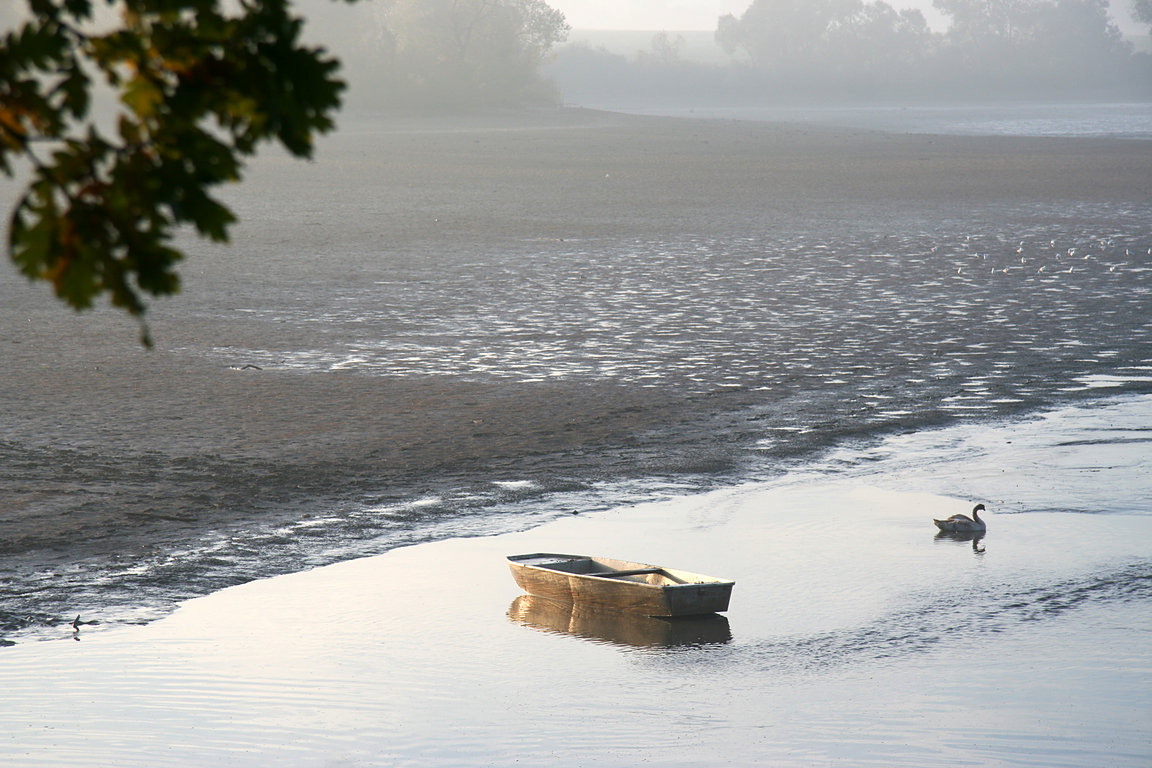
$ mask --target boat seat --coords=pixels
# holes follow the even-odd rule
[[[591,572],[580,575],[611,578],[645,574],[662,573],[664,569],[660,568],[646,568],[642,569],[619,570],[611,571]]]

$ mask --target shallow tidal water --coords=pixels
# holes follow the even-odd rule
[[[519,387],[562,380],[682,393],[689,416],[671,428],[629,436],[631,454],[620,454],[633,483],[599,482],[595,456],[579,450],[545,462],[508,461],[496,476],[437,470],[432,493],[395,495],[385,482],[371,487],[372,466],[340,497],[304,501],[293,518],[218,527],[139,545],[140,557],[64,555],[49,566],[14,552],[7,562],[14,576],[0,584],[4,640],[34,637],[80,610],[99,609],[105,622],[132,623],[162,617],[177,601],[236,583],[445,536],[493,533],[579,509],[600,509],[678,489],[689,492],[814,461],[834,445],[961,420],[987,420],[1112,393],[1147,391],[1152,381],[1152,254],[1142,211],[1070,212],[1057,224],[1021,225],[1006,234],[965,234],[957,222],[941,224],[941,231],[839,233],[833,240],[806,234],[793,239],[688,237],[662,240],[529,243],[476,261],[459,254],[395,269],[389,281],[321,284],[302,290],[288,277],[236,287],[243,297],[205,289],[210,301],[232,302],[234,309],[213,308],[232,330],[265,346],[203,344],[170,352],[248,377],[280,373],[319,380],[335,374],[411,380],[508,381]],[[55,467],[107,481],[108,498],[83,503],[117,504],[116,487],[180,488],[194,465],[209,488],[228,487],[221,477],[245,465],[200,455],[166,464],[147,451],[108,452],[121,441],[87,434],[58,419],[48,428],[38,419],[11,418],[0,451],[6,466],[36,466],[27,488],[60,481]],[[267,492],[263,477],[272,471],[258,464],[252,480],[235,494],[244,506]],[[673,455],[684,469],[660,467]],[[185,492],[193,499],[205,493],[199,485]]]
[[[1108,398],[1026,419],[924,432],[833,455],[827,463],[780,479],[565,518],[519,533],[431,543],[236,587],[185,604],[170,618],[138,628],[82,628],[76,638],[10,647],[0,659],[6,704],[0,712],[0,763],[22,766],[260,766],[638,765],[1143,766],[1152,756],[1152,550],[1152,512],[1145,503],[1152,486],[1152,397]],[[521,597],[502,560],[507,553],[558,550],[630,556],[736,579],[731,608],[723,618],[677,623],[582,612]],[[989,534],[977,542],[937,537],[931,519],[970,509],[975,488],[988,488]]]
[[[293,452],[217,451],[247,437],[208,430],[213,399],[155,411],[124,424],[123,394],[145,382],[128,362],[105,381],[84,351],[103,326],[74,333],[19,284],[2,285],[8,369],[1,453],[12,505],[64,527],[42,545],[7,541],[0,593],[0,652],[0,764],[18,766],[288,766],[623,765],[1147,766],[1152,757],[1152,509],[1152,319],[1152,219],[1139,182],[1104,183],[1119,144],[1082,145],[1090,162],[1035,161],[1043,179],[1066,167],[1092,171],[1048,191],[989,167],[1011,157],[963,153],[922,166],[901,149],[879,173],[857,169],[885,141],[851,143],[813,175],[810,146],[747,178],[735,172],[775,155],[734,152],[753,133],[724,129],[724,142],[687,141],[684,124],[668,147],[688,150],[685,164],[647,161],[648,140],[616,146],[621,133],[594,132],[583,156],[538,130],[513,149],[502,131],[448,140],[426,132],[342,134],[320,168],[267,161],[244,186],[236,206],[245,224],[229,251],[197,246],[185,297],[154,315],[164,354],[159,396],[133,398],[133,408],[171,400],[165,383],[216,377],[306,383],[305,393],[355,382],[473,383],[509,398],[557,382],[592,399],[649,393],[677,413],[647,430],[626,416],[638,404],[614,400],[621,440],[477,463],[415,465],[419,486],[361,459],[357,442],[335,454],[355,483],[300,488],[318,462],[304,456],[299,473],[273,473]],[[735,578],[732,609],[723,617],[673,624],[575,612],[518,596],[502,557],[542,549],[614,555]],[[149,524],[135,539],[89,549],[72,516],[122,507]],[[937,538],[930,519],[969,510],[977,500],[989,505],[990,533],[979,542]],[[44,347],[69,357],[74,389],[27,386],[62,374]],[[323,431],[281,438],[278,428],[250,439],[305,447]],[[478,425],[462,434],[481,443],[518,434]],[[264,519],[245,508],[264,498],[285,509]],[[330,425],[338,435],[359,412],[346,410]],[[509,151],[527,158],[503,176]]]
[[[18,279],[0,281],[3,489],[10,500],[0,532],[0,645],[50,635],[82,611],[108,626],[158,619],[183,600],[242,582],[446,537],[503,532],[564,515],[764,478],[820,462],[836,447],[961,421],[1000,419],[1112,394],[1152,391],[1152,237],[1141,141],[954,142],[835,132],[802,140],[795,131],[732,122],[629,120],[584,115],[575,129],[514,125],[487,129],[349,121],[311,165],[263,154],[243,186],[228,191],[242,222],[230,248],[191,244],[184,294],[149,313],[159,347],[148,361],[131,356],[134,326],[107,313],[67,319]]]

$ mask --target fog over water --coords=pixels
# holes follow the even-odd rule
[[[1046,103],[1075,101],[1120,102],[1152,101],[1152,40],[1149,23],[1138,19],[1131,4],[1043,0],[1004,4],[858,2],[839,4],[791,4],[761,0],[731,4],[688,27],[676,24],[684,16],[665,4],[614,8],[611,14],[590,7],[570,8],[554,3],[572,29],[550,28],[547,45],[524,53],[527,69],[504,58],[505,50],[452,45],[442,30],[472,25],[468,3],[419,27],[403,1],[394,5],[358,4],[335,14],[329,7],[304,3],[301,7],[313,22],[309,35],[344,58],[351,85],[348,104],[353,108],[407,110],[415,105],[446,110],[483,103],[503,105],[525,99],[589,106],[600,104],[693,108],[797,105]],[[409,54],[416,45],[430,45],[445,68],[432,73],[427,59]],[[420,83],[419,95],[410,90],[408,80]]]

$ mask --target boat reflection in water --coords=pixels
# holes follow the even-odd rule
[[[532,595],[521,595],[512,602],[507,615],[512,621],[531,628],[553,633],[571,635],[591,640],[624,646],[651,648],[691,646],[726,643],[732,640],[728,619],[716,613],[700,615],[661,618],[579,606],[573,603],[558,602]]]

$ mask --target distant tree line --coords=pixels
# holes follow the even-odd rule
[[[378,0],[373,4],[379,25],[379,37],[371,87],[376,101],[394,107],[424,109],[461,109],[519,104],[552,96],[540,74],[540,64],[553,45],[566,39],[569,27],[563,14],[540,0]]]
[[[630,59],[598,50],[570,46],[561,50],[549,69],[563,93],[595,93],[622,98],[647,95],[654,100],[692,95],[697,100],[911,99],[964,98],[1152,98],[1152,55],[1136,52],[1108,15],[1108,0],[934,0],[934,6],[951,21],[944,33],[933,32],[919,10],[898,10],[882,0],[755,0],[741,16],[721,16],[714,37],[729,59],[727,66],[685,62],[667,36],[653,40],[653,50]],[[1134,0],[1134,16],[1152,26],[1152,0]]]

